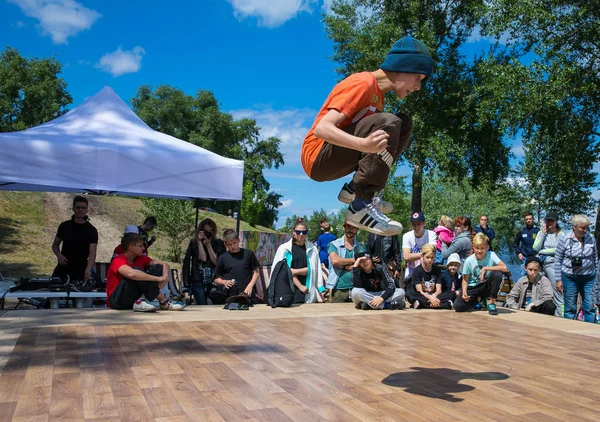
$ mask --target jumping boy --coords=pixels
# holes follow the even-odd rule
[[[353,74],[336,85],[326,100],[303,143],[301,157],[303,168],[310,178],[318,182],[335,180],[354,172],[353,180],[343,186],[338,196],[339,201],[350,204],[345,218],[349,224],[378,235],[389,236],[401,233],[403,225],[386,217],[382,212],[391,212],[391,205],[376,197],[376,193],[384,189],[392,166],[408,145],[412,129],[412,121],[408,115],[401,113],[396,115],[383,112],[385,94],[394,91],[400,99],[421,88],[421,82],[433,73],[433,61],[427,47],[420,41],[406,36],[394,44],[377,71]]]

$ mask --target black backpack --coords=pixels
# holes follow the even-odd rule
[[[268,290],[268,303],[272,308],[281,307],[290,307],[294,302],[294,286],[291,272],[285,259],[276,264],[276,265],[272,272]]]

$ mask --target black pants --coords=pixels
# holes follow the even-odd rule
[[[411,282],[411,285],[407,287],[406,293],[406,297],[411,304],[418,300],[420,308],[431,308],[430,303],[428,298],[423,295],[424,294],[418,292]],[[455,301],[456,293],[451,291],[447,291],[442,293],[437,297],[440,301],[440,306],[437,308],[432,308],[433,309],[451,309],[452,307],[449,301]]]
[[[544,314],[549,315],[554,315],[556,310],[556,306],[553,301],[554,300],[549,300],[544,302],[540,305],[538,306],[532,306],[531,311],[532,312]]]
[[[336,180],[351,173],[355,172],[353,179],[355,185],[357,197],[364,200],[371,200],[375,193],[383,189],[387,182],[390,169],[380,154],[366,153],[351,149],[342,147],[325,142],[316,158],[311,171],[310,178],[316,181],[327,181]],[[361,138],[365,138],[376,130],[383,130],[389,134],[387,151],[392,157],[395,163],[401,152],[406,149],[409,143],[412,130],[412,120],[408,115],[401,113],[396,115],[389,113],[376,113],[362,119],[355,124],[342,128],[346,132]]]
[[[485,281],[474,286],[468,287],[467,292],[469,299],[466,303],[463,299],[462,295],[458,295],[454,301],[454,309],[458,312],[463,312],[475,308],[480,299],[492,298],[496,299],[503,285],[503,273],[500,271],[491,271]]]
[[[152,281],[137,281],[124,278],[119,284],[115,290],[111,295],[109,301],[110,308],[119,310],[126,309],[132,309],[135,301],[137,301],[143,294],[150,302],[156,299],[160,292],[159,283]],[[153,265],[145,272],[150,275],[155,276],[162,276],[163,272],[163,268],[162,265]]]

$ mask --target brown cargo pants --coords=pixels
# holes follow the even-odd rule
[[[356,197],[367,201],[372,199],[377,191],[381,190],[385,187],[390,171],[390,167],[379,154],[363,152],[335,145],[325,142],[315,161],[310,174],[310,178],[318,182],[336,180],[354,172],[353,180],[355,185]],[[376,113],[362,119],[358,122],[341,129],[355,136],[365,138],[374,131],[381,129],[389,134],[387,150],[396,162],[401,152],[405,150],[409,143],[412,130],[412,120],[408,115],[401,113],[396,115],[389,113]]]

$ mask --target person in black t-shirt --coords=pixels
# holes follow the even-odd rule
[[[451,296],[456,296],[456,293],[448,291],[442,294],[442,281],[441,270],[434,262],[436,254],[436,246],[431,244],[425,244],[422,249],[421,265],[415,268],[412,274],[410,286],[407,289],[407,298],[414,308],[452,309]]]
[[[387,269],[382,264],[374,264],[370,255],[364,245],[358,244],[354,250],[355,262],[353,266],[353,288],[351,292],[351,297],[357,308],[365,310],[372,309],[381,309],[388,308],[394,310],[403,309],[405,306],[404,298],[405,294],[404,290],[400,288],[396,288],[394,280]]]
[[[259,275],[259,270],[260,264],[254,253],[247,249],[240,248],[239,243],[239,235],[234,229],[226,229],[223,235],[224,244],[228,251],[219,257],[215,271],[215,283],[225,288],[227,297],[238,295],[244,292],[255,300],[255,291],[254,287]]]
[[[96,260],[96,254],[98,239],[98,233],[96,229],[88,220],[87,212],[88,210],[88,202],[86,198],[78,195],[74,197],[72,206],[73,214],[70,220],[65,221],[59,225],[55,238],[52,245],[52,250],[59,262],[51,276],[63,279],[78,280],[83,280],[88,281],[91,277],[91,272]]]
[[[155,216],[150,216],[146,218],[141,226],[138,226],[138,230],[139,234],[143,241],[144,246],[144,250],[143,254],[147,256],[147,251],[150,246],[156,241],[156,236],[149,237],[148,233],[152,231],[156,228],[157,224],[157,220]]]

